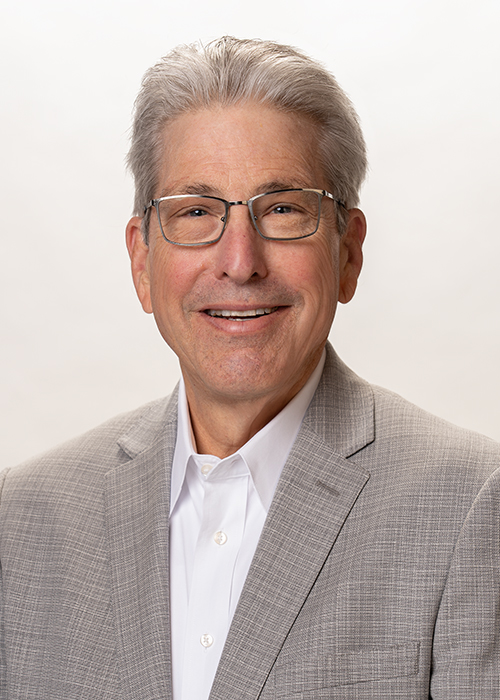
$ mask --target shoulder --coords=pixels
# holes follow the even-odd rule
[[[375,415],[375,423],[378,429],[377,437],[382,440],[400,443],[404,446],[414,448],[419,447],[426,452],[431,449],[437,450],[441,453],[460,453],[465,457],[472,452],[479,452],[485,456],[489,454],[497,460],[500,455],[500,443],[468,429],[459,427],[422,409],[395,393],[378,386],[371,385],[374,397]]]
[[[461,428],[431,414],[392,392],[373,385],[375,440],[360,454],[354,458],[370,465],[371,471],[385,473],[403,484],[412,483],[416,489],[425,486],[434,493],[454,492],[458,495],[476,494],[487,484],[496,484],[496,489],[500,488],[500,444],[490,438],[467,429]]]
[[[424,493],[436,495],[447,493],[468,494],[466,500],[472,497],[491,479],[500,486],[500,444],[484,436],[452,424],[427,412],[395,393],[365,381],[344,365],[331,348],[327,348],[327,359],[323,376],[309,414],[315,430],[331,445],[332,449],[370,473],[371,490],[379,484],[379,493]]]
[[[322,379],[307,415],[314,428],[338,453],[357,462],[362,462],[370,473],[387,470],[388,474],[408,469],[414,474],[422,470],[428,475],[441,470],[445,473],[449,468],[459,476],[463,470],[476,471],[484,476],[500,466],[500,444],[475,432],[456,426],[431,414],[391,391],[369,383],[358,376],[341,361],[331,347],[327,345],[327,359]]]
[[[78,484],[83,488],[101,480],[108,471],[126,462],[150,442],[152,435],[156,435],[176,406],[176,391],[172,396],[151,402],[132,411],[118,415],[95,428],[17,466],[3,471],[0,477],[4,485],[4,492],[29,487],[36,489],[46,487],[50,489],[51,484],[57,484],[58,491],[64,490],[65,484]]]

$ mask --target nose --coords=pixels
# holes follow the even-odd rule
[[[246,205],[233,204],[229,210],[228,220],[222,237],[214,247],[216,259],[215,264],[215,274],[219,280],[226,276],[237,284],[242,285],[253,279],[265,278],[268,273],[266,258],[266,243],[269,247],[269,242],[263,239],[253,226],[250,217],[250,213]]]

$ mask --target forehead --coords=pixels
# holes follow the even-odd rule
[[[327,187],[320,163],[317,127],[307,116],[281,112],[274,108],[254,103],[245,103],[227,107],[218,106],[189,112],[178,117],[165,127],[163,133],[163,145],[156,196],[182,192],[197,186],[232,197],[247,198],[269,184],[303,187]]]

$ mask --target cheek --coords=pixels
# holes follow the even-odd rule
[[[312,297],[311,301],[314,318],[309,319],[313,325],[311,333],[318,332],[322,336],[328,334],[335,315],[339,292],[338,267],[338,259],[337,250],[327,239],[318,248],[319,255],[316,255],[309,268],[312,282]]]
[[[166,317],[182,305],[182,301],[185,296],[192,288],[198,274],[197,266],[193,264],[195,261],[193,255],[191,260],[184,255],[185,251],[166,244],[163,248],[159,249],[153,257],[153,263],[151,267],[151,294],[155,311]]]
[[[323,236],[314,242],[315,246],[305,255],[301,256],[294,267],[294,275],[297,282],[303,289],[305,294],[311,296],[319,306],[326,305],[330,300],[335,303],[338,291],[338,248],[327,238]]]

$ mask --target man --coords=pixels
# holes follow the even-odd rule
[[[129,161],[136,181],[135,215],[126,228],[135,286],[145,312],[153,313],[161,334],[179,357],[183,380],[172,396],[114,420],[42,457],[5,473],[0,514],[2,577],[2,698],[233,700],[300,698],[465,700],[499,697],[499,446],[440,421],[384,390],[370,386],[345,367],[326,342],[337,303],[351,300],[361,268],[366,219],[356,205],[366,165],[363,139],[351,105],[330,74],[298,51],[272,43],[225,38],[202,49],[186,47],[175,50],[147,73],[138,99]]]

